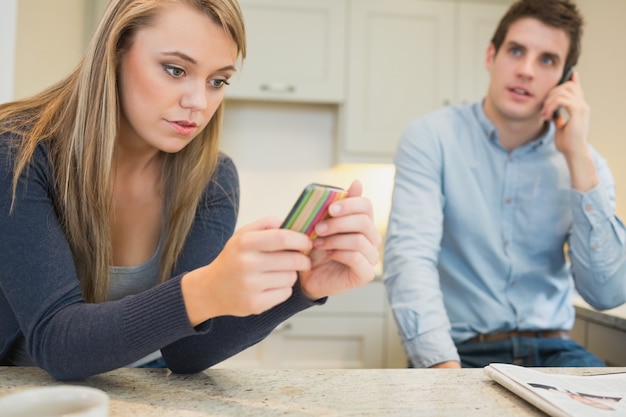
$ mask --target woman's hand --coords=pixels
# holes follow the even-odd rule
[[[355,181],[348,191],[348,197],[329,206],[330,218],[319,223],[316,227],[318,238],[312,243],[306,234],[286,229],[280,229],[281,220],[271,217],[265,218],[243,227],[233,234],[218,257],[210,264],[187,273],[181,280],[182,293],[190,323],[195,326],[211,318],[224,315],[246,316],[263,312],[290,298],[300,270],[300,283],[303,293],[312,300],[335,294],[370,282],[374,277],[374,266],[378,260],[381,237],[374,225],[371,201],[361,196],[362,188],[360,182]],[[312,248],[310,257],[304,254]]]
[[[301,252],[311,249],[312,244],[307,235],[286,229],[279,229],[280,219],[268,217],[243,227],[233,234],[218,257],[211,264],[190,272],[184,276],[181,282],[183,296],[190,322],[194,327],[210,318],[224,315],[243,316],[261,313],[288,299],[297,280],[297,271],[310,270],[312,260]]]
[[[312,264],[310,270],[301,269],[300,281],[302,292],[309,298],[314,300],[327,296],[336,294],[371,282],[375,274],[374,267],[378,261],[379,255],[378,248],[382,241],[381,237],[374,224],[372,204],[369,199],[362,197],[362,184],[355,180],[348,190],[348,197],[337,201],[330,205],[329,210],[331,217],[317,224],[315,230],[318,236],[313,242],[314,246],[310,256]]]

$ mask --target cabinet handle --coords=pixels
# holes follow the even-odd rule
[[[296,91],[296,87],[294,85],[283,83],[265,83],[260,86],[261,91],[267,92],[278,93],[293,93]]]

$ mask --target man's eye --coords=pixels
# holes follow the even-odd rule
[[[178,67],[169,65],[165,65],[164,68],[166,72],[170,75],[175,78],[179,78],[183,76],[184,76],[185,72],[184,70]]]
[[[511,54],[515,56],[520,56],[522,53],[521,49],[517,48],[511,48],[510,51]]]
[[[554,60],[550,57],[544,57],[542,60],[543,63],[548,65],[552,65],[554,64]]]

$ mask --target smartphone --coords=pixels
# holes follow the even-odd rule
[[[565,125],[566,121],[565,119],[565,115],[563,115],[564,109],[559,107],[553,114],[553,119],[559,128]],[[562,77],[557,85],[560,85],[570,80],[571,80],[574,69],[574,66],[569,66],[564,72]]]
[[[313,183],[306,186],[296,201],[288,215],[282,223],[281,228],[299,231],[308,235],[311,239],[315,239],[316,235],[314,228],[317,223],[325,218],[329,217],[328,208],[333,202],[346,197],[347,193],[344,189],[333,186]]]

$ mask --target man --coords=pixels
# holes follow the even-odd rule
[[[578,62],[583,21],[576,6],[568,0],[521,0],[512,5],[501,21],[486,52],[486,66],[491,79],[483,102],[439,110],[410,124],[401,140],[395,160],[396,175],[384,257],[385,283],[407,355],[414,367],[482,367],[493,361],[533,366],[603,366],[601,361],[569,338],[568,331],[573,326],[575,314],[571,299],[574,288],[596,309],[612,308],[626,302],[626,231],[615,215],[613,178],[605,161],[588,143],[589,107],[584,100],[579,75],[575,70],[569,81],[559,84],[567,69]],[[555,124],[553,117],[558,108],[565,110]],[[563,251],[567,246],[569,262]]]

